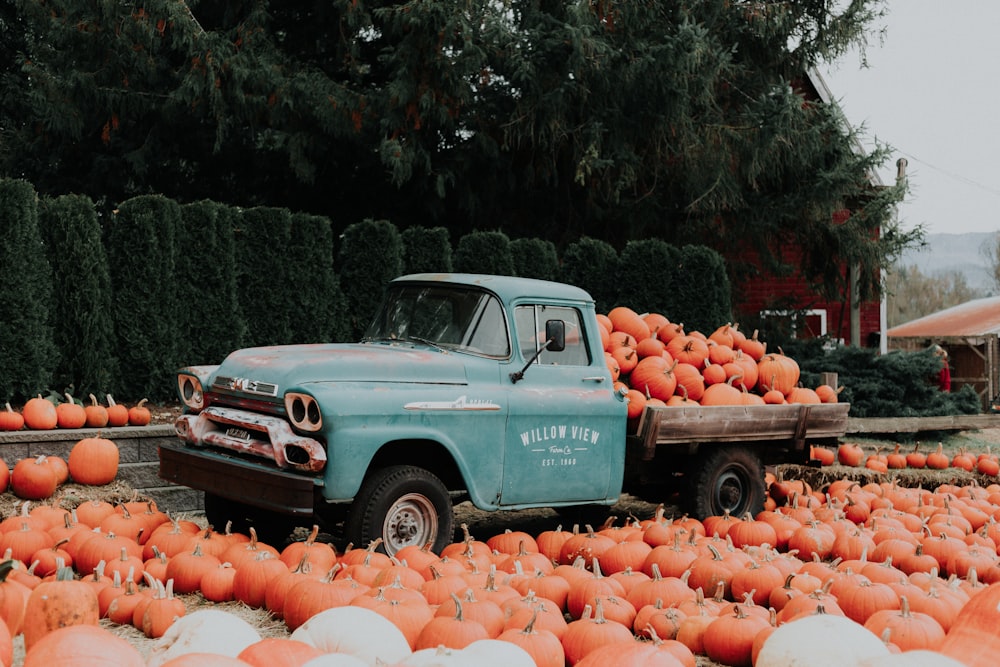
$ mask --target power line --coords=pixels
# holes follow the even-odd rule
[[[942,168],[938,167],[902,150],[896,150],[898,152],[910,159],[956,180],[994,195],[1000,198],[1000,189],[989,186],[969,178]]]

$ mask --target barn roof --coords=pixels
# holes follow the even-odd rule
[[[931,314],[891,328],[887,333],[889,338],[923,337],[936,338],[955,336],[974,336],[1000,333],[1000,297],[988,297],[973,300]]]

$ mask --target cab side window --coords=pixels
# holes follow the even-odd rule
[[[568,365],[585,366],[590,364],[591,357],[588,352],[580,313],[575,308],[545,305],[522,305],[515,308],[515,324],[517,328],[518,342],[523,357],[528,360],[544,341],[545,324],[547,320],[560,319],[565,323],[566,335],[566,349],[559,352],[544,351],[538,358],[538,363],[552,365]]]

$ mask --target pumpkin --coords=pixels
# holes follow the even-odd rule
[[[30,651],[35,644],[46,635],[56,629],[74,625],[99,625],[99,607],[98,596],[93,587],[82,581],[75,580],[73,570],[65,566],[58,571],[55,579],[41,582],[31,591],[26,602],[23,631],[26,651]]]
[[[33,459],[27,458],[19,460],[12,469],[10,479],[10,487],[14,494],[23,499],[30,500],[46,499],[52,496],[58,484],[55,469],[46,463],[46,456],[43,455]]]
[[[1000,651],[1000,635],[996,630],[1000,621],[1000,583],[994,583],[977,593],[964,607],[949,629],[945,638],[937,648],[939,652],[970,667],[989,667],[996,664],[996,657]]]
[[[747,613],[745,606],[737,604],[733,608],[732,613],[722,613],[707,626],[703,638],[703,645],[708,658],[726,665],[750,665],[754,636],[769,626],[769,622],[759,615]]]
[[[82,428],[86,423],[86,412],[83,406],[75,401],[69,393],[65,393],[66,403],[60,403],[56,406],[57,424],[59,428],[75,429]]]
[[[325,654],[315,647],[300,641],[284,637],[269,637],[253,643],[245,647],[236,657],[252,667],[297,667]]]
[[[372,665],[377,659],[389,665],[399,662],[412,653],[404,634],[390,621],[373,610],[355,606],[343,606],[324,610],[310,618],[291,633],[290,638],[313,646],[326,653],[340,653],[352,655]]]
[[[878,636],[846,617],[828,614],[812,614],[778,626],[765,641],[758,654],[757,667],[775,667],[793,665],[808,665],[812,667],[841,667],[845,665],[855,665],[863,660],[888,655],[890,651]]]
[[[108,426],[116,427],[127,426],[129,417],[127,407],[116,403],[111,395],[107,393],[106,397],[108,405],[106,409],[108,416]]]
[[[792,358],[780,353],[767,353],[758,362],[758,390],[774,389],[779,391],[787,396],[797,386],[800,375],[800,370],[797,362]],[[761,382],[770,383],[767,389],[762,388]]]
[[[247,647],[258,642],[262,639],[257,630],[246,621],[231,613],[213,609],[201,609],[176,620],[153,645],[149,652],[148,667],[158,667],[166,662],[183,654],[205,652],[222,656],[235,657]]]
[[[538,667],[539,663],[522,647],[509,642],[493,639],[476,640],[464,648],[461,652],[462,659],[471,665],[480,665],[495,664],[507,667]]]
[[[24,427],[24,418],[22,414],[14,411],[9,402],[6,402],[4,411],[0,413],[0,431],[17,431]]]
[[[79,665],[101,665],[109,667],[144,667],[146,663],[141,653],[126,640],[99,626],[88,624],[84,625],[71,625],[53,630],[39,639],[25,655],[23,663],[24,667],[69,667]],[[2,664],[13,664],[6,661]]]
[[[624,306],[617,306],[607,313],[608,318],[612,324],[612,331],[622,331],[632,336],[637,342],[650,337],[651,334],[649,325],[636,311]]]
[[[589,654],[603,646],[620,642],[635,643],[632,631],[619,623],[606,620],[604,616],[602,602],[598,597],[592,618],[589,605],[580,618],[569,623],[563,636],[562,641],[568,665],[575,665],[585,658]]]
[[[147,577],[147,581],[153,590],[151,597],[147,603],[136,607],[136,611],[133,615],[133,622],[147,637],[155,639],[163,636],[172,626],[176,625],[178,619],[185,616],[186,608],[182,599],[173,596],[173,581],[168,579],[166,585]]]
[[[117,474],[120,454],[117,445],[111,440],[98,436],[82,438],[71,449],[68,459],[69,474],[77,483],[96,486],[108,484],[114,480]]]
[[[39,395],[27,401],[22,410],[25,425],[30,429],[37,430],[50,430],[55,428],[58,423],[58,417],[55,405],[51,402],[43,398]]]
[[[107,409],[99,403],[94,394],[89,395],[91,401],[90,405],[84,407],[86,417],[85,426],[93,428],[102,428],[108,425],[108,416]]]
[[[128,409],[127,413],[128,417],[128,424],[135,426],[143,426],[148,425],[151,421],[151,412],[145,405],[147,399],[143,398],[135,405]]]

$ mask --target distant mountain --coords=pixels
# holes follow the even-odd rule
[[[967,283],[971,288],[987,290],[991,288],[992,284],[989,267],[989,261],[984,253],[985,248],[995,242],[996,233],[967,233],[963,234],[927,234],[925,247],[905,252],[898,262],[903,266],[917,266],[924,275],[933,276],[956,271],[965,274]]]

